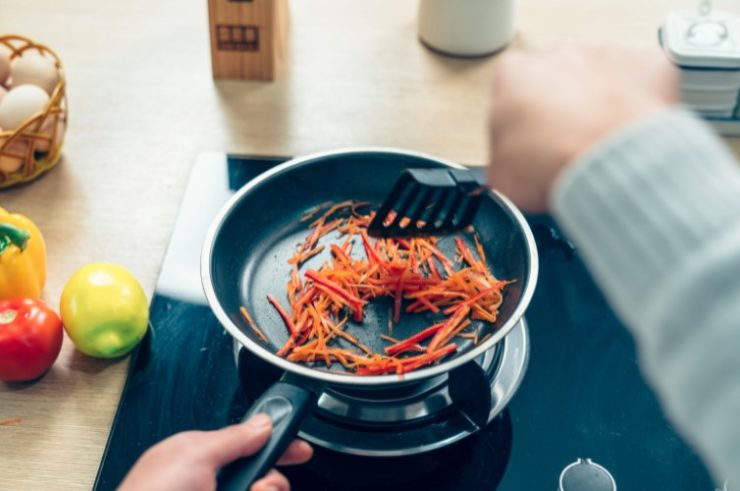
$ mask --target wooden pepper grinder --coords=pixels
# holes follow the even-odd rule
[[[218,79],[245,79],[270,81],[275,79],[283,64],[285,57],[288,20],[288,7],[287,0],[208,0],[212,66],[213,78]]]

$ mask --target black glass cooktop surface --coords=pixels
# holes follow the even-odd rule
[[[445,449],[412,457],[378,459],[348,456],[320,450],[310,465],[285,470],[295,490],[410,489],[443,490],[556,490],[562,469],[582,457],[591,459],[610,471],[620,490],[716,490],[703,464],[666,420],[655,397],[639,373],[633,341],[607,305],[581,261],[547,216],[528,216],[540,252],[540,274],[537,290],[527,313],[531,346],[529,367],[521,387],[504,412],[479,433]],[[203,154],[195,162],[151,306],[151,330],[132,357],[129,375],[95,484],[97,490],[115,489],[139,455],[156,442],[181,430],[214,429],[238,420],[250,404],[239,383],[231,336],[223,330],[205,303],[199,276],[200,249],[210,220],[234,190],[284,159],[231,157],[220,154]]]

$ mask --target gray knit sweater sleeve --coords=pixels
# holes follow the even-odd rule
[[[644,374],[660,396],[667,414],[705,459],[720,484],[728,478],[731,490],[740,486],[740,169],[733,157],[707,126],[686,112],[675,107],[619,131],[588,152],[562,174],[551,195],[551,208],[565,231],[571,237],[612,305],[636,338]]]

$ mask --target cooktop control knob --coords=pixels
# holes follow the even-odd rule
[[[589,459],[579,459],[565,467],[561,473],[559,481],[559,491],[617,491],[617,486],[614,479],[607,469],[600,465],[595,463]]]

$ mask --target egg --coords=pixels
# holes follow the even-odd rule
[[[21,168],[24,162],[26,154],[28,150],[28,144],[25,142],[16,140],[5,148],[3,146],[4,141],[0,138],[0,171],[6,174],[9,174],[14,172]],[[15,155],[21,155],[24,157],[19,157]],[[9,153],[14,155],[6,155]]]
[[[0,103],[4,97],[7,93],[7,91],[4,87],[0,86]]]
[[[60,141],[63,139],[66,129],[66,122],[61,117],[57,118],[49,117],[41,129],[41,133],[48,137],[50,140],[44,140],[36,139],[35,150],[39,152],[45,153],[50,151],[52,144]],[[56,126],[54,123],[56,118]]]
[[[11,60],[10,61],[11,50],[6,46],[0,43],[0,84],[4,84],[8,78],[10,74],[10,70]]]
[[[10,76],[13,87],[29,84],[38,86],[45,90],[47,94],[51,95],[59,80],[59,76],[54,59],[38,52],[29,50],[24,52],[21,56],[17,56],[12,60],[10,68]]]
[[[14,130],[35,114],[43,110],[49,101],[49,96],[44,90],[34,85],[21,85],[13,88],[5,95],[0,103],[0,126],[6,130]]]

